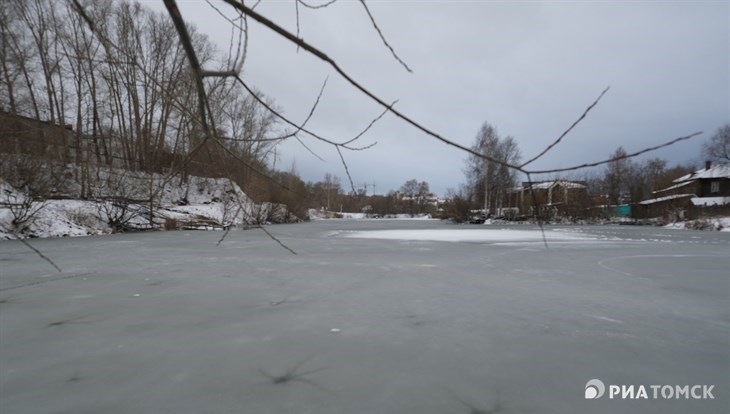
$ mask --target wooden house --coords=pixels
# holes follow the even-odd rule
[[[730,210],[730,165],[724,164],[712,165],[710,161],[707,161],[704,168],[678,178],[673,181],[671,186],[653,192],[654,198],[642,201],[635,206],[635,218],[646,218],[663,217],[665,221],[690,218],[699,215],[705,210],[705,212],[711,211],[720,213],[723,209]]]

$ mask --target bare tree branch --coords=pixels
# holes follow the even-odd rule
[[[325,8],[335,3],[338,0],[331,0],[325,3],[318,5],[311,5],[307,3],[303,0],[296,0],[297,2],[310,9],[318,9]]]
[[[250,139],[241,139],[224,137],[220,137],[220,139],[231,141],[267,142],[278,141],[282,141],[289,138],[295,138],[311,153],[316,157],[324,161],[324,160],[315,153],[300,140],[297,136],[303,129],[312,117],[320,101],[327,83],[327,79],[326,78],[313,105],[310,110],[309,114],[301,124],[290,123],[290,125],[294,125],[298,128],[293,132],[289,132],[282,136],[270,138]],[[260,98],[256,92],[247,88],[247,90],[253,97],[256,101],[263,105],[264,101]],[[276,116],[282,118],[279,114],[269,108],[268,104],[264,105],[264,107]]]
[[[327,63],[350,84],[400,119],[431,137],[472,155],[521,172],[535,174],[568,171],[591,167],[607,163],[612,160],[604,160],[604,161],[551,170],[530,171],[523,169],[526,164],[520,165],[513,165],[477,152],[460,144],[446,138],[434,132],[399,111],[393,108],[393,104],[388,104],[358,83],[339,67],[335,61],[319,50],[293,35],[263,16],[254,11],[259,2],[258,1],[250,8],[233,0],[222,0],[246,17],[250,17],[306,50],[310,53]],[[340,145],[344,148],[351,150],[362,150],[372,147],[375,143],[365,147],[357,148],[346,146],[352,142],[338,143],[324,138],[303,128],[302,131],[315,138],[333,145]],[[606,89],[597,100],[585,110],[582,116],[543,153],[548,151],[560,142],[564,136],[578,124],[606,93]],[[699,132],[675,140],[628,155],[628,158],[671,145],[679,141],[692,138],[700,134]],[[72,0],[75,9],[90,26],[94,30],[94,23],[84,11],[77,0]],[[256,99],[268,110],[293,127],[298,128],[298,125],[290,121],[260,99]],[[240,75],[235,77],[254,97],[259,97],[241,80]],[[106,48],[109,44],[103,39]],[[230,72],[226,71],[225,75],[230,75]],[[185,43],[184,36],[181,40]],[[207,72],[212,76],[213,72]],[[188,43],[192,47],[188,38]]]
[[[216,71],[205,70],[201,70],[200,75],[202,78],[209,77],[218,77],[222,78],[229,77],[234,77],[238,75],[238,74],[239,73],[234,70]]]
[[[495,163],[524,172],[519,166],[511,165],[495,158],[483,155],[464,146],[446,138],[429,129],[397,110],[356,81],[343,70],[339,66],[334,60],[319,50],[286,30],[272,21],[256,12],[253,9],[232,0],[223,0],[223,1],[275,32],[327,63],[350,84],[374,101],[404,121],[427,135],[440,141],[446,144],[483,159],[486,159]]]
[[[229,46],[228,67],[233,67],[233,70],[237,73],[241,72],[247,56],[248,46],[248,22],[245,15],[239,12],[238,13],[239,17],[235,19],[232,19],[227,16],[209,0],[205,0],[207,4],[217,12],[220,16],[231,24],[231,37]],[[234,35],[234,30],[237,29],[239,33],[238,38],[238,43],[235,56],[231,63]],[[242,21],[242,25],[237,24],[235,20],[238,20]]]
[[[374,27],[381,39],[384,44],[391,52],[393,56],[409,73],[413,72],[403,60],[398,56],[393,48],[387,41],[381,30],[377,24],[369,9],[364,0],[360,0],[360,2],[364,8]]]
[[[206,94],[203,82],[203,71],[193,46],[192,41],[186,27],[175,0],[163,0],[180,38],[181,43],[185,51],[194,74],[198,98],[198,108],[200,124],[205,134],[205,140],[210,136],[210,129],[207,121],[206,106]]]
[[[601,93],[595,101],[589,106],[586,109],[578,119],[566,130],[551,144],[536,156],[524,163],[519,166],[523,169],[524,167],[540,158],[554,147],[576,126],[586,117],[588,113],[592,108],[596,106],[601,99],[610,88],[611,87],[606,87]]]
[[[687,140],[702,134],[703,132],[699,131],[686,136],[679,137],[659,145],[643,149],[639,151],[619,157],[604,160],[592,163],[589,163],[563,168],[547,170],[542,170],[530,171],[527,173],[536,174],[544,174],[561,172],[570,171],[597,166],[619,160],[623,159],[632,158],[645,153],[669,146],[681,141]]]

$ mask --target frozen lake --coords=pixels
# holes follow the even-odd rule
[[[457,226],[436,221],[386,220],[382,221],[327,221],[266,227],[298,254],[286,252],[259,230],[233,232],[216,248],[220,232],[166,232],[30,241],[63,270],[60,274],[18,241],[0,241],[0,413],[448,413],[730,413],[730,233],[685,231],[646,227],[547,227],[548,249],[535,226]],[[714,400],[660,400],[584,399],[585,382],[596,377],[607,385],[714,385]]]

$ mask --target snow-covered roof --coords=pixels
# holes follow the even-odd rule
[[[552,182],[548,182],[536,183],[532,184],[532,189],[547,189],[551,186],[552,186],[554,182],[550,181]],[[528,184],[528,188],[530,188],[530,187]]]
[[[698,206],[704,206],[723,205],[730,204],[730,197],[695,197],[691,199],[692,204]]]
[[[532,189],[548,189],[554,185],[558,185],[569,188],[586,188],[585,185],[578,182],[563,180],[554,180],[552,181],[547,181],[535,183],[532,184]],[[530,188],[528,184],[525,188]]]
[[[693,197],[696,195],[694,194],[676,194],[674,195],[670,195],[653,199],[641,201],[639,204],[644,205],[652,204],[664,201],[666,201],[680,198]]]
[[[679,183],[691,180],[702,179],[725,178],[730,178],[730,165],[726,164],[719,164],[710,167],[709,169],[705,168],[698,170],[694,172],[678,178],[672,182]]]
[[[651,193],[655,194],[672,190],[686,186],[692,184],[692,181],[684,181],[686,182],[679,183],[666,188],[654,191]]]

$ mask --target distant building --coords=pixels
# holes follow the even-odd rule
[[[518,208],[520,215],[533,215],[536,207],[540,214],[547,217],[575,217],[582,216],[589,203],[586,182],[559,179],[555,180],[534,182],[523,182],[521,186],[513,189],[508,193],[508,208]]]
[[[76,149],[75,135],[71,125],[58,125],[48,121],[42,121],[32,118],[10,113],[0,110],[0,153],[7,153],[31,155],[35,157],[68,162],[73,156]]]

